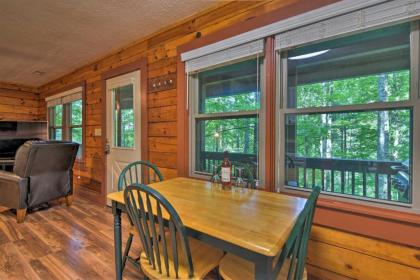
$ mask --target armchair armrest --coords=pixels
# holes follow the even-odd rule
[[[19,176],[14,173],[6,171],[0,170],[0,181],[7,181],[14,182],[18,182],[23,179],[23,178]]]
[[[0,205],[3,206],[15,209],[20,209],[27,208],[28,183],[28,178],[23,178],[11,172],[3,171],[0,170]]]

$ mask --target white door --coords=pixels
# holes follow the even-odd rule
[[[128,164],[141,159],[141,134],[140,136],[141,125],[140,71],[136,71],[106,80],[106,130],[107,144],[109,151],[107,158],[107,193],[118,191],[117,181],[122,169]]]

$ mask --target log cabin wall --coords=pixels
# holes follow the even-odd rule
[[[37,88],[19,85],[0,82],[0,121],[35,121],[46,120],[46,115],[42,113],[43,111],[43,105],[40,101],[40,95]]]
[[[169,27],[73,72],[40,88],[41,98],[40,116],[47,116],[44,98],[72,84],[86,81],[86,139],[86,154],[84,164],[75,166],[75,184],[80,193],[96,201],[102,197],[101,186],[103,172],[104,153],[100,136],[94,136],[95,129],[100,129],[105,114],[102,110],[101,90],[101,75],[110,70],[139,60],[146,57],[148,62],[148,77],[149,83],[166,76],[176,77],[177,67],[177,47],[193,40],[197,37],[206,35],[266,13],[297,2],[306,2],[297,0],[277,0],[273,1],[243,1],[219,4],[219,5]],[[406,279],[420,279],[420,254],[418,249],[338,231],[324,227],[315,226],[312,234],[308,256],[308,269],[312,276],[319,279],[396,279],[395,275],[407,275]],[[177,138],[177,87],[169,89],[148,90],[147,96],[148,106],[148,159],[156,164],[162,172],[165,178],[177,177],[177,141],[187,141]]]

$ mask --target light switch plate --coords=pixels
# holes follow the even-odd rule
[[[94,136],[101,136],[101,128],[95,128],[94,132]]]

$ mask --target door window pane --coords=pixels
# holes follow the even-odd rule
[[[114,125],[114,147],[130,148],[134,148],[134,137],[135,133],[134,128],[134,118],[133,95],[133,84],[128,85],[113,89],[114,107],[114,115],[113,119]]]
[[[198,73],[199,87],[199,113],[211,113],[234,112],[260,109],[259,82],[258,83],[261,60],[252,59],[243,62],[237,63]]]
[[[411,169],[412,147],[411,139],[412,131],[412,111],[408,109],[395,109],[391,110],[379,110],[359,112],[317,113],[311,114],[286,114],[286,184],[290,186],[310,188],[315,185],[322,186],[324,191],[406,203],[411,203]]]
[[[410,85],[410,22],[399,25],[385,28],[298,48],[288,51],[287,58],[288,108],[325,107],[344,105],[349,105],[408,100]]]

